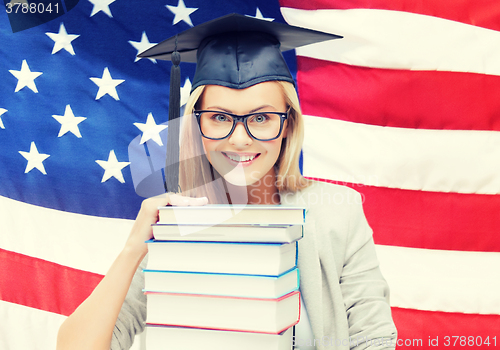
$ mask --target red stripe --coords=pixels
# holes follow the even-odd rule
[[[369,186],[347,183],[340,183],[354,189],[362,194],[364,201],[364,209],[366,217],[374,232],[374,239],[377,244],[418,248],[447,250],[470,251],[500,252],[500,220],[500,195],[482,195],[418,191]],[[339,183],[329,180],[321,180],[326,182]]]
[[[71,268],[36,258],[5,250],[0,249],[0,300],[18,304],[67,316],[71,314],[91,293],[103,276],[96,274]]]
[[[500,76],[495,76],[471,73],[431,71],[417,71],[360,67],[297,56],[298,70],[297,77],[299,93],[304,114],[375,125],[411,128],[468,130],[500,130],[500,119],[498,115],[500,108]]]
[[[281,7],[287,7],[307,10],[328,9],[353,9],[357,8],[390,10],[407,12],[443,18],[477,26],[496,30],[500,30],[500,2],[489,0],[437,0],[433,1],[403,0],[341,0],[337,1],[329,0],[280,0]]]
[[[424,311],[398,308],[392,307],[392,315],[398,331],[398,338],[397,349],[433,349],[438,350],[443,349],[498,349],[500,346],[500,315],[488,315],[468,314]],[[490,343],[488,346],[485,341]]]

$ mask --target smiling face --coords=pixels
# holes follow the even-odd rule
[[[270,179],[265,178],[265,182],[274,184],[275,178],[274,166],[280,153],[283,138],[286,137],[286,120],[281,134],[276,140],[266,141],[259,141],[251,138],[246,131],[243,123],[238,123],[233,132],[228,138],[221,140],[213,140],[202,137],[202,143],[208,159],[214,168],[231,184],[241,186],[249,186],[269,175]],[[281,87],[274,82],[264,82],[245,89],[233,89],[216,85],[210,85],[206,86],[197,109],[204,110],[218,111],[241,115],[258,112],[286,112],[287,107]]]

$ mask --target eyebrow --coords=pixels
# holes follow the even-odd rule
[[[219,106],[210,106],[212,107],[207,107],[207,110],[211,110],[215,109],[220,110],[227,113],[234,114],[233,111],[227,109]],[[253,113],[269,107],[276,109],[273,106],[269,105],[264,105],[259,107],[258,107],[251,110],[247,113]]]

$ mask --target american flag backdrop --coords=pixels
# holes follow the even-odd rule
[[[0,17],[0,349],[54,349],[58,326],[91,293],[122,247],[143,198],[135,192],[131,149],[143,141],[151,148],[165,144],[159,136],[168,115],[168,88],[170,63],[136,58],[137,53],[191,26],[233,12],[344,35],[344,39],[305,47],[285,55],[296,79],[307,126],[302,165],[305,176],[351,186],[363,194],[365,214],[373,229],[382,271],[391,288],[391,306],[399,334],[398,349],[500,348],[500,3],[487,0],[291,0],[272,1],[130,0],[80,0],[73,9],[49,23],[13,33],[6,13]],[[182,98],[186,98],[194,71],[193,64],[182,63]]]

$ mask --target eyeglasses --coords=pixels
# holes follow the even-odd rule
[[[280,112],[264,112],[252,113],[244,115],[237,115],[220,111],[201,110],[193,112],[200,127],[201,134],[206,138],[214,140],[221,140],[227,138],[233,133],[237,123],[242,122],[248,135],[252,138],[259,141],[270,141],[276,139],[281,135],[284,121],[288,118],[289,109],[286,113]]]

